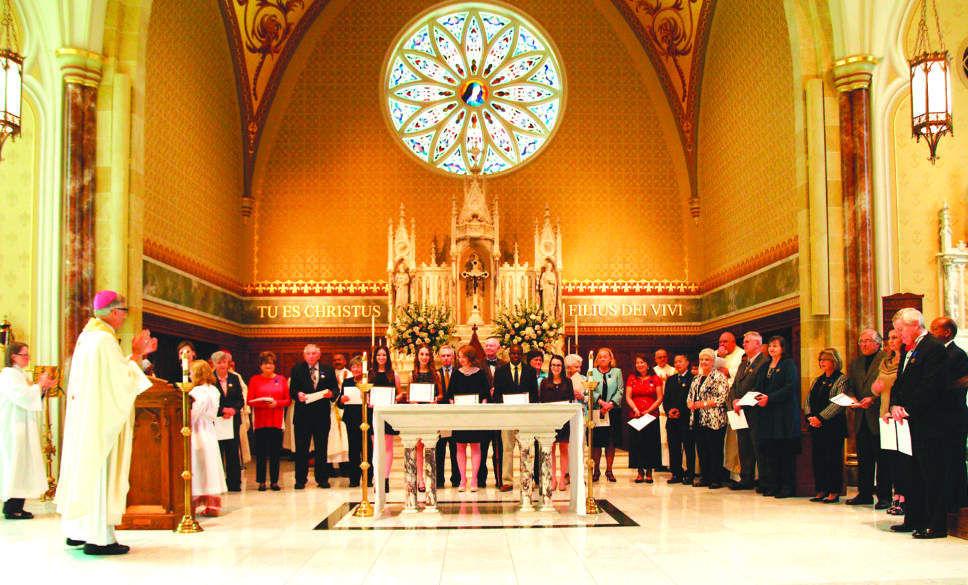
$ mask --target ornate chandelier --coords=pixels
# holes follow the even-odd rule
[[[925,137],[930,151],[929,159],[933,165],[937,160],[936,150],[941,137],[946,134],[953,133],[951,108],[952,100],[948,53],[943,42],[935,1],[933,7],[939,47],[937,51],[933,49],[927,25],[927,0],[922,0],[920,20],[912,58],[910,64],[912,124],[913,134],[919,143],[921,137]]]
[[[8,137],[20,136],[21,126],[22,81],[23,57],[19,52],[19,47],[13,15],[9,0],[3,0],[3,11],[0,17],[0,150]]]

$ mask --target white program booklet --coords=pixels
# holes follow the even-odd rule
[[[454,405],[475,405],[479,404],[479,399],[478,395],[474,394],[468,395],[454,395]]]
[[[897,449],[897,435],[894,420],[889,418],[886,422],[883,418],[879,418],[879,425],[881,449],[896,451]]]
[[[324,398],[324,393],[325,395],[326,390],[319,391],[312,393],[306,394],[306,403],[309,404],[317,401]]]
[[[734,410],[729,410],[726,412],[730,428],[734,430],[745,429],[749,428],[749,426],[744,412],[742,409],[737,415]]]
[[[431,403],[435,398],[435,385],[431,383],[411,383],[409,387],[409,401],[419,403]]]
[[[902,453],[913,456],[912,440],[910,430],[910,426],[906,419],[903,419],[895,424],[897,432],[897,450]]]
[[[830,398],[830,401],[840,406],[847,407],[857,403],[853,398],[842,393]]]
[[[395,403],[395,387],[373,387],[369,393],[369,398],[370,406],[391,405]]]
[[[362,405],[362,399],[361,392],[359,388],[355,386],[345,386],[343,389],[343,396],[349,397],[349,401],[344,404],[351,405]]]
[[[234,424],[233,417],[227,419],[222,417],[220,417],[215,419],[214,423],[216,434],[218,440],[226,440],[234,438],[235,435],[234,430]]]
[[[636,430],[640,431],[644,428],[651,423],[656,420],[656,417],[650,414],[646,414],[637,418],[633,418],[628,421],[628,424]]]
[[[757,406],[756,398],[762,394],[754,391],[750,391],[745,394],[738,402],[740,406]]]
[[[527,392],[523,393],[505,394],[503,398],[505,404],[530,404],[529,395]]]

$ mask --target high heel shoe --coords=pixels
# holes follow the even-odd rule
[[[550,488],[551,491],[555,491],[557,488],[558,483],[557,482],[554,478],[552,478]]]
[[[465,492],[466,490],[466,483],[461,482],[458,488],[458,492]]]
[[[567,486],[568,482],[563,478],[558,483],[558,491],[563,492],[567,490]]]
[[[426,492],[426,488],[425,485],[419,485],[418,487],[418,491],[422,493]]]
[[[823,501],[823,503],[828,504],[838,503],[840,499],[840,493],[830,493]]]
[[[607,477],[608,482],[613,483],[617,481],[615,477],[612,472],[613,471],[606,471],[605,473],[606,479]]]
[[[593,474],[593,482],[598,482],[600,479],[601,474],[600,471],[596,470]]]
[[[390,483],[388,478],[386,478],[385,481],[385,493],[388,493],[390,490]]]
[[[825,492],[818,492],[817,495],[809,500],[811,502],[822,502],[826,498],[828,494]]]
[[[477,484],[475,483],[471,483],[470,488],[469,487],[470,492],[477,492],[478,490]]]

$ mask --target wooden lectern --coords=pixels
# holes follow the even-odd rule
[[[184,482],[181,476],[183,471],[182,402],[181,391],[168,382],[157,378],[151,378],[153,386],[141,394],[135,401],[135,417],[133,445],[129,479],[130,487],[127,498],[127,508],[117,529],[173,530],[184,515]]]

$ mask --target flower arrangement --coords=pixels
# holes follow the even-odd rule
[[[494,321],[496,326],[495,335],[502,340],[506,347],[515,344],[519,344],[526,353],[535,347],[547,353],[554,353],[554,345],[560,338],[562,334],[562,323],[547,314],[541,306],[536,303],[529,304],[516,304],[512,309],[504,309],[500,311]]]
[[[430,346],[435,354],[441,346],[448,342],[454,331],[454,326],[451,309],[443,305],[430,305],[412,303],[396,308],[396,316],[388,334],[389,345],[392,349],[411,355],[415,355],[417,347],[423,344]]]

